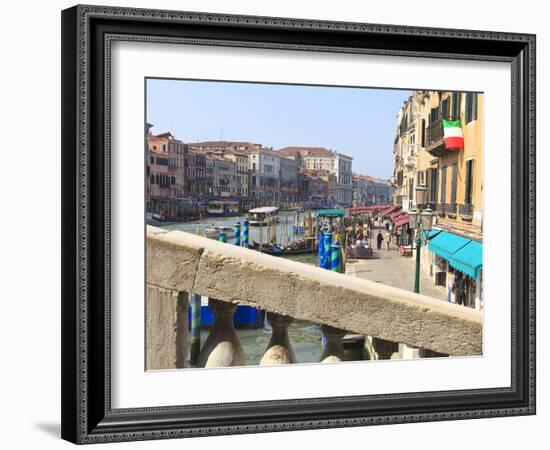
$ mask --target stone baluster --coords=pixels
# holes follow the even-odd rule
[[[288,328],[293,321],[292,317],[282,315],[270,312],[267,312],[267,320],[272,328],[272,335],[265,352],[260,362],[260,365],[271,365],[296,363],[296,357],[291,345],[291,344],[288,334]]]
[[[233,304],[224,302],[214,299],[209,299],[209,305],[214,314],[214,322],[210,333],[200,353],[197,363],[197,367],[219,367],[240,366],[245,364],[244,353],[233,324],[233,316],[237,306]]]
[[[326,325],[321,325],[321,330],[325,338],[325,345],[320,360],[323,363],[331,363],[344,361],[344,354],[343,339],[347,331]]]
[[[391,359],[393,354],[399,351],[399,344],[394,342],[388,341],[384,339],[373,337],[372,340],[372,345],[376,354],[378,360],[384,360]]]

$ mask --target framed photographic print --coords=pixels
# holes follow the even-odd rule
[[[76,6],[62,12],[62,184],[63,188],[62,373],[62,437],[76,444],[535,414],[535,35],[91,6]]]

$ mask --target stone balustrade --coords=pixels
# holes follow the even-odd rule
[[[326,343],[321,358],[323,362],[337,362],[343,359],[342,339],[347,332],[371,337],[371,343],[381,359],[389,358],[393,343],[399,342],[439,354],[458,356],[482,354],[482,312],[392,287],[281,258],[179,231],[170,231],[148,226],[146,266],[147,279],[146,326],[147,339],[146,362],[148,369],[184,367],[186,358],[181,353],[187,346],[188,323],[186,315],[188,292],[210,297],[209,303],[215,315],[215,322],[197,360],[198,367],[214,367],[244,364],[244,355],[232,322],[232,315],[238,303],[268,310],[267,319],[271,325],[273,335],[259,364],[281,364],[297,362],[286,330],[294,318],[321,324]]]

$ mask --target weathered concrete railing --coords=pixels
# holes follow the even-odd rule
[[[268,311],[268,319],[272,325],[273,336],[261,363],[295,362],[295,356],[285,331],[293,318],[319,323],[327,340],[322,359],[335,362],[341,358],[341,342],[344,331],[375,337],[376,342],[398,342],[448,355],[478,355],[482,353],[482,313],[478,311],[399,289],[235,246],[179,231],[168,231],[153,227],[147,227],[147,368],[184,367],[187,335],[187,293],[193,292],[210,298],[210,304],[216,317],[213,328],[201,351],[197,365],[202,366],[243,364],[243,352],[232,325],[231,317],[236,303],[257,307]]]

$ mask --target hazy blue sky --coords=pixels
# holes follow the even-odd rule
[[[169,131],[177,138],[185,142],[194,142],[208,140],[233,140],[254,142],[277,149],[287,146],[322,146],[352,156],[354,172],[383,177],[391,177],[393,170],[393,158],[392,151],[396,116],[403,101],[410,95],[410,91],[377,89],[328,87],[172,80],[154,80],[147,81],[147,121],[153,124],[153,133]]]

